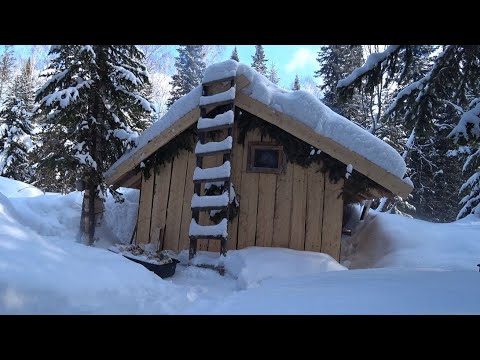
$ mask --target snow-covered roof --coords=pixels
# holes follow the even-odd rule
[[[333,141],[358,154],[401,180],[406,172],[406,164],[398,152],[390,146],[364,129],[338,114],[325,105],[315,96],[304,90],[294,91],[285,90],[274,84],[249,66],[232,60],[228,60],[210,66],[206,69],[203,80],[204,83],[233,76],[243,75],[250,83],[240,91],[244,94],[290,117],[308,127],[314,132]],[[105,175],[109,177],[124,162],[145,146],[149,142],[169,128],[189,112],[198,107],[201,97],[201,86],[199,86],[173,104],[166,115],[153,124],[137,138],[137,147],[124,154],[108,171]]]

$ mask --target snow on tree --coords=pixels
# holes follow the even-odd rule
[[[13,77],[14,71],[15,60],[12,47],[10,44],[9,46],[5,45],[4,47],[4,51],[0,59],[0,102],[2,101],[2,97],[10,82]]]
[[[145,63],[149,76],[151,86],[150,93],[150,99],[155,105],[156,111],[153,115],[153,121],[155,121],[162,117],[167,111],[167,103],[170,96],[171,87],[170,83],[172,79],[169,74],[173,72],[175,59],[172,53],[171,46],[165,45],[139,45],[139,48],[145,53]]]
[[[300,90],[300,84],[298,76],[298,73],[295,77],[294,84],[293,82],[292,90],[296,91]]]
[[[82,212],[82,220],[89,220],[82,223],[82,230],[88,234],[88,243],[93,243],[95,223],[94,212],[108,189],[103,177],[104,171],[123,154],[125,150],[135,145],[135,140],[153,110],[151,102],[145,98],[145,86],[149,83],[148,72],[142,62],[144,55],[135,45],[61,45],[51,47],[49,54],[53,57],[45,74],[47,79],[44,85],[37,91],[38,115],[44,119],[43,129],[40,139],[42,144],[37,155],[39,161],[37,171],[43,175],[54,174],[57,182],[66,182],[71,189],[76,178],[84,181],[86,190]],[[120,199],[119,192],[109,189],[116,198]]]
[[[29,183],[32,179],[32,168],[29,163],[29,153],[33,147],[31,138],[32,128],[31,122],[33,102],[33,90],[32,67],[29,59],[21,70],[20,74],[16,76],[8,91],[0,113],[0,175]]]
[[[480,97],[475,97],[469,104],[468,110],[464,111],[460,109],[461,117],[455,128],[450,132],[449,137],[453,138],[456,143],[465,145],[470,144],[468,148],[466,159],[463,166],[463,171],[471,175],[461,187],[459,192],[466,194],[461,200],[462,207],[456,219],[459,219],[471,213],[478,213],[480,206]],[[477,84],[477,95],[480,88]],[[480,75],[478,72],[476,76]]]
[[[275,64],[273,62],[270,67],[268,75],[268,79],[273,83],[277,85],[279,84],[280,80],[280,79],[278,75],[278,71]]]
[[[317,60],[320,66],[319,70],[315,72],[315,77],[321,78],[324,84],[319,86],[324,93],[323,102],[337,112],[349,119],[363,125],[365,117],[360,108],[360,101],[357,93],[355,101],[343,101],[343,99],[339,99],[336,93],[336,88],[338,81],[344,78],[363,63],[363,51],[361,45],[329,45],[322,46],[318,54]]]
[[[178,48],[178,55],[175,59],[176,74],[173,75],[171,83],[172,89],[167,106],[169,107],[180,98],[188,93],[201,83],[204,71],[206,66],[204,60],[204,53],[202,45],[183,45]]]
[[[263,75],[267,76],[267,67],[266,62],[268,61],[265,57],[265,55],[264,50],[262,45],[255,45],[256,51],[255,49],[255,53],[252,57],[252,64],[251,66],[258,72]]]
[[[238,54],[237,47],[235,46],[230,58],[238,62],[240,62]]]
[[[350,96],[355,88],[362,87],[369,91],[380,82],[394,82],[399,86],[399,90],[384,115],[385,120],[390,119],[404,122],[407,129],[415,129],[417,136],[432,137],[432,130],[444,123],[448,125],[446,103],[462,115],[457,125],[449,135],[458,145],[470,147],[463,168],[469,178],[459,190],[468,194],[460,201],[463,207],[458,214],[458,218],[474,213],[479,204],[480,196],[480,187],[477,182],[480,175],[477,158],[478,140],[476,123],[478,116],[476,99],[479,99],[480,87],[479,83],[480,73],[480,45],[446,45],[441,47],[438,56],[432,58],[432,49],[425,49],[426,54],[418,55],[421,50],[418,45],[391,45],[382,52],[371,55],[363,66],[355,70],[337,85],[341,96]],[[426,68],[422,71],[409,71],[417,59],[428,59],[432,60],[420,65]],[[417,74],[416,80],[407,75],[410,74]]]

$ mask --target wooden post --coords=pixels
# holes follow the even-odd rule
[[[360,220],[364,220],[368,214],[372,201],[373,200],[367,200],[364,205],[362,211],[360,218]]]

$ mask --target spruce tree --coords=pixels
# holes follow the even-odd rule
[[[172,88],[167,106],[169,107],[177,100],[188,93],[201,83],[206,66],[203,57],[203,45],[182,45],[177,49],[178,55],[175,59],[176,74],[173,74],[171,84]]]
[[[32,127],[31,123],[33,99],[32,84],[29,74],[28,64],[22,70],[20,74],[15,79],[9,89],[0,114],[0,175],[24,182],[30,182],[32,178],[32,169],[28,162],[28,154],[32,148],[32,144],[31,137]]]
[[[293,82],[292,90],[296,91],[300,90],[300,84],[298,76],[298,73],[295,77],[294,84]]]
[[[315,77],[322,78],[323,84],[318,87],[324,92],[323,102],[337,112],[351,120],[355,120],[358,123],[364,123],[365,116],[358,105],[359,101],[358,98],[353,101],[343,101],[339,99],[336,93],[336,88],[338,81],[344,78],[355,69],[363,64],[363,50],[361,45],[328,45],[322,47],[318,54],[317,60],[320,66],[319,70],[315,72]]]
[[[0,175],[12,178],[21,181],[30,182],[33,174],[33,170],[29,163],[29,158],[28,154],[33,148],[31,136],[33,127],[31,122],[32,118],[33,100],[34,96],[33,89],[33,68],[29,58],[20,70],[20,74],[15,77],[10,87],[0,113],[0,122],[2,123],[0,133]]]
[[[279,84],[280,79],[278,75],[278,72],[274,63],[272,63],[269,71],[268,78],[271,82],[277,85]]]
[[[38,112],[44,119],[41,152],[38,167],[39,172],[56,174],[57,182],[67,182],[72,189],[75,178],[80,179],[85,183],[85,192],[81,228],[84,234],[88,234],[88,244],[93,242],[97,210],[108,188],[116,199],[120,200],[119,193],[107,187],[102,174],[129,148],[135,145],[135,139],[144,126],[152,110],[151,104],[144,96],[145,85],[149,82],[146,67],[142,64],[143,54],[135,45],[61,45],[51,47],[49,54],[53,56],[48,69],[49,78],[37,93]]]
[[[267,77],[267,67],[266,62],[268,61],[265,57],[265,55],[264,50],[262,45],[255,45],[256,51],[255,49],[255,53],[252,57],[253,62],[251,66],[258,72],[263,75]]]
[[[394,121],[403,122],[407,129],[414,129],[419,137],[432,138],[436,127],[441,126],[449,127],[447,105],[458,113],[456,125],[447,136],[460,146],[456,153],[466,158],[463,168],[464,173],[468,178],[460,189],[464,196],[461,200],[462,208],[458,214],[458,219],[478,210],[480,203],[480,172],[478,160],[479,153],[480,122],[480,88],[478,80],[480,76],[480,45],[446,45],[441,48],[442,52],[431,62],[425,62],[425,71],[417,76],[417,81],[408,81],[408,74],[416,74],[416,71],[410,71],[421,50],[418,45],[391,45],[384,51],[367,60],[368,66],[362,66],[337,84],[342,97],[349,97],[356,88],[364,88],[368,93],[378,83],[395,81],[400,88],[384,115],[385,121]],[[428,55],[421,55],[422,59],[431,58],[432,49],[424,49]],[[449,174],[451,169],[442,169],[444,174]]]
[[[8,87],[11,80],[13,76],[14,70],[15,60],[12,46],[4,45],[4,51],[0,59],[0,102],[2,101],[2,97],[5,91]]]
[[[237,47],[235,46],[230,58],[238,62],[240,61],[239,58],[238,54]]]

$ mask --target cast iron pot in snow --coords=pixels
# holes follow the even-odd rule
[[[146,268],[162,278],[166,278],[170,277],[174,275],[176,268],[176,264],[180,261],[171,257],[172,262],[171,263],[163,264],[160,265],[144,261],[129,257],[129,256],[122,254],[124,257],[130,260],[140,264],[144,266]]]

